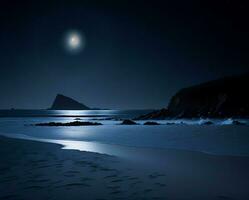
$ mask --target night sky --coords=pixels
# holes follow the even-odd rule
[[[67,95],[91,107],[122,109],[145,108],[157,108],[166,107],[171,96],[181,88],[225,76],[248,72],[249,66],[248,54],[249,46],[249,7],[245,1],[228,0],[168,1],[123,1],[119,0],[111,1],[83,1],[48,1],[44,0],[39,3],[39,1],[2,1],[0,7],[0,105],[0,109],[17,108],[26,108],[30,109],[49,108],[57,93]],[[76,53],[69,52],[65,47],[65,34],[70,30],[75,30],[82,34],[86,41],[85,47]]]

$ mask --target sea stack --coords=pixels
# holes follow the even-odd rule
[[[89,110],[90,108],[83,104],[69,97],[65,96],[61,94],[57,94],[57,95],[50,109],[51,110]]]

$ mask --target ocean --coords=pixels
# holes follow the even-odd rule
[[[197,119],[157,120],[162,125],[150,126],[143,125],[144,121],[137,121],[138,125],[120,125],[122,119],[133,118],[150,112],[152,110],[89,110],[81,111],[69,110],[65,111],[39,110],[0,110],[0,134],[9,137],[36,140],[46,142],[52,142],[62,144],[67,149],[74,149],[114,155],[118,155],[125,154],[126,149],[132,148],[138,151],[141,149],[175,149],[204,152],[209,154],[226,155],[249,156],[249,124],[247,119],[238,119],[246,125],[232,125],[232,119]],[[100,122],[104,125],[98,126],[57,127],[44,127],[32,126],[36,123],[51,122],[70,122],[75,120]],[[207,121],[213,121],[212,125],[203,125]],[[175,123],[167,126],[167,122]]]

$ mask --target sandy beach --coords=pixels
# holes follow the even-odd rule
[[[9,139],[1,137],[0,142],[1,146],[0,177],[0,199],[144,199],[148,198],[163,199],[167,196],[165,190],[165,175],[155,173],[147,174],[142,171],[138,171],[126,162],[111,156],[72,150],[62,150],[60,145],[37,142],[15,139]]]
[[[248,187],[249,183],[249,157],[221,156],[217,156],[196,152],[177,150],[147,149],[141,149],[131,148],[130,150],[134,156],[130,159],[82,151],[61,149],[62,145],[1,137],[0,140],[0,199],[99,199],[105,200],[112,199],[249,199]]]

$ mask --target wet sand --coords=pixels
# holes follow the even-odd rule
[[[222,156],[210,155],[198,152],[141,148],[127,148],[132,156],[124,157],[118,157],[95,153],[72,150],[64,150],[61,145],[18,139],[13,139],[0,137],[0,199],[80,199],[89,200],[93,199],[97,200],[122,199],[189,199],[249,199],[249,193],[248,189],[249,183],[249,157]]]
[[[152,199],[165,199],[166,195],[165,190],[165,176],[158,177],[152,181],[150,176],[154,175],[143,171],[138,171],[127,162],[115,157],[106,155],[72,150],[62,150],[60,145],[38,142],[16,139],[12,139],[1,137],[0,142],[0,199],[92,199]]]

